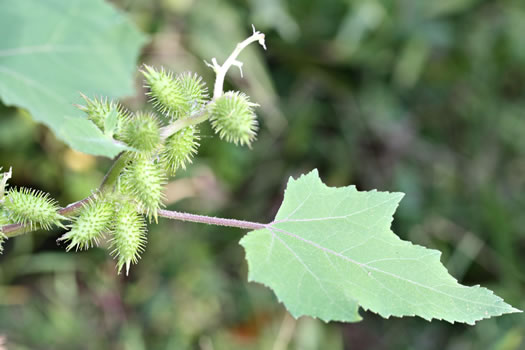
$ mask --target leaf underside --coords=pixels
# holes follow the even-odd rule
[[[141,34],[128,19],[103,0],[20,0],[14,1],[0,0],[0,43],[0,98],[4,104],[26,108],[35,120],[43,123],[50,127],[57,137],[75,149],[87,153],[112,157],[125,148],[102,133],[72,105],[81,102],[80,94],[115,97],[133,94],[133,80],[139,48],[147,41],[145,35]]]
[[[308,315],[327,321],[340,321],[353,322],[361,320],[358,307],[377,313],[383,317],[419,316],[427,320],[436,319],[473,324],[478,320],[520,311],[507,304],[490,290],[478,286],[470,287],[462,286],[450,275],[440,261],[440,252],[422,247],[402,240],[390,230],[392,216],[404,194],[372,191],[368,192],[359,191],[353,186],[338,188],[331,188],[322,183],[316,170],[295,180],[289,180],[282,205],[275,219],[267,228],[250,232],[240,242],[245,249],[249,267],[249,280],[269,286],[294,317]]]

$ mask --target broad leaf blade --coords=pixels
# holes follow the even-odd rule
[[[80,93],[113,97],[133,94],[133,77],[140,48],[147,38],[138,31],[132,23],[103,0],[20,0],[14,1],[0,0],[0,50],[0,97],[5,104],[26,108],[36,120],[48,125],[58,137],[77,150],[87,153],[112,157],[125,148],[102,133],[72,105],[81,102]]]
[[[359,306],[379,314],[386,318],[393,316],[419,316],[428,320],[435,319],[472,324],[481,319],[519,311],[507,304],[489,290],[478,286],[468,287],[460,285],[446,270],[439,260],[440,252],[415,245],[401,239],[390,230],[392,216],[404,194],[372,191],[360,192],[353,186],[341,188],[330,188],[323,184],[316,170],[295,180],[290,178],[283,203],[274,221],[265,229],[250,232],[240,242],[245,247],[249,268],[249,280],[262,283],[272,288],[293,316],[309,315],[327,321],[334,320],[352,322],[361,320],[358,310]]]

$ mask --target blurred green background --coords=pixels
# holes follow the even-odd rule
[[[252,150],[219,141],[210,128],[203,128],[199,158],[168,185],[167,194],[170,209],[265,222],[272,219],[279,205],[287,178],[318,168],[324,181],[331,186],[355,184],[362,190],[374,189],[407,192],[394,221],[394,231],[402,238],[443,252],[442,260],[451,273],[465,285],[483,284],[517,308],[525,309],[525,229],[525,3],[521,1],[445,0],[435,1],[407,0],[268,0],[264,1],[216,0],[114,0],[152,40],[144,49],[140,62],[165,67],[175,72],[196,71],[212,86],[214,75],[202,62],[216,56],[221,63],[237,43],[251,34],[251,23],[267,34],[268,52],[254,46],[242,54],[244,79],[233,69],[228,76],[227,87],[243,90],[262,106],[258,110],[261,130]],[[370,312],[363,312],[364,322],[353,324],[324,323],[310,318],[292,319],[267,287],[246,282],[247,268],[239,241],[243,233],[239,230],[163,220],[157,225],[151,225],[146,253],[127,278],[116,274],[115,264],[104,248],[69,254],[55,241],[61,232],[37,232],[9,240],[0,261],[0,341],[9,349],[403,349],[525,349],[525,317],[519,313],[479,322],[475,327],[411,318],[384,320]],[[97,187],[111,162],[71,151],[21,110],[0,107],[0,166],[14,168],[13,185],[30,186],[50,193],[64,205],[87,196]],[[137,74],[137,95],[122,102],[132,110],[149,108]]]

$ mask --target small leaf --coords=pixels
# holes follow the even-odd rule
[[[111,139],[118,130],[119,128],[119,123],[128,117],[128,113],[124,109],[119,103],[112,100],[108,100],[108,98],[96,98],[91,99],[82,93],[81,95],[87,105],[79,105],[76,107],[86,113],[88,119],[92,121],[104,134],[107,138]]]
[[[113,137],[113,136],[117,129],[119,117],[118,119],[118,113],[116,109],[112,109],[108,115],[108,116],[105,121],[104,126],[104,134],[110,138]]]
[[[250,232],[240,241],[246,251],[249,268],[249,280],[262,283],[272,288],[294,317],[309,315],[327,321],[335,320],[351,322],[360,321],[359,307],[377,313],[383,317],[419,316],[427,320],[435,319],[473,324],[478,320],[520,311],[507,304],[490,290],[478,286],[470,287],[462,286],[451,276],[440,262],[440,252],[415,245],[401,239],[390,230],[393,214],[404,194],[372,191],[368,192],[357,191],[355,187],[331,188],[323,184],[315,170],[296,180],[290,179],[282,205],[275,219],[267,228]]]

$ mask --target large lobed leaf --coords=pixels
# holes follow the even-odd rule
[[[58,138],[64,141],[73,148],[86,153],[111,157],[121,151],[123,147],[104,135],[72,105],[80,100],[80,92],[90,95],[117,97],[131,94],[133,90],[133,76],[140,47],[145,43],[146,37],[124,16],[102,0],[0,0],[0,75],[0,98],[5,104],[26,108],[34,118],[50,127]]]
[[[428,320],[435,319],[472,324],[481,319],[520,311],[507,304],[490,290],[478,286],[470,287],[459,285],[440,262],[440,252],[412,244],[399,238],[390,229],[393,214],[404,194],[372,191],[368,192],[357,191],[355,187],[331,188],[322,183],[316,170],[295,180],[289,180],[282,205],[275,219],[267,228],[250,232],[240,241],[246,251],[249,268],[249,280],[259,282],[271,287],[293,316],[309,315],[327,321],[333,320],[353,322],[361,319],[358,310],[359,306],[387,318],[391,316],[419,316]]]

